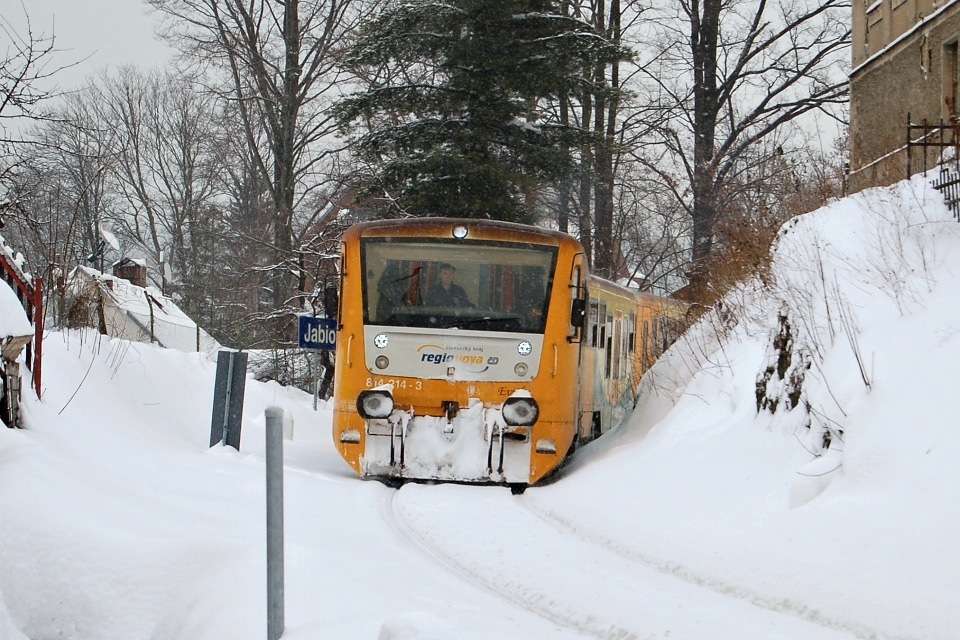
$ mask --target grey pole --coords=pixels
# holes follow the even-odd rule
[[[283,446],[282,425],[284,412],[280,407],[272,406],[265,410],[266,420],[266,498],[267,578],[267,614],[268,640],[278,640],[284,632],[284,583],[283,518]]]

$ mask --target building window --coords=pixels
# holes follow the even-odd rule
[[[945,44],[943,48],[942,65],[942,113],[944,120],[956,121],[957,117],[958,83],[958,42],[955,40]]]

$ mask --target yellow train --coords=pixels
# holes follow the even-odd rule
[[[502,222],[439,218],[363,222],[350,228],[343,237],[334,395],[333,438],[340,453],[358,474],[396,484],[405,480],[508,484],[519,490],[548,476],[580,445],[616,425],[633,407],[640,376],[679,334],[684,306],[677,302],[627,289],[588,274],[583,246],[571,236],[554,231]]]

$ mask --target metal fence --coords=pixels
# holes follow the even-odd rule
[[[932,182],[932,186],[943,194],[947,205],[953,213],[955,218],[960,222],[960,126],[956,121],[948,122],[941,120],[937,123],[931,124],[925,120],[919,124],[912,123],[908,112],[907,121],[906,169],[907,178],[916,173],[924,173],[935,167],[939,167],[939,176]]]
[[[958,163],[958,148],[960,148],[960,136],[957,122],[946,122],[942,120],[936,123],[931,123],[925,120],[918,124],[912,122],[908,112],[906,131],[907,136],[906,153],[906,179],[917,173],[925,173],[930,169],[943,165],[945,160]],[[952,158],[947,156],[947,150],[952,150]]]

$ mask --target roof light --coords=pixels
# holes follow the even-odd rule
[[[462,225],[456,225],[452,231],[453,236],[458,239],[462,239],[466,238],[468,234],[468,230],[466,226]]]

